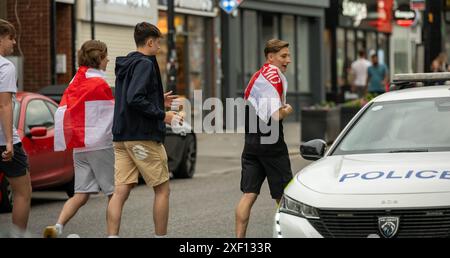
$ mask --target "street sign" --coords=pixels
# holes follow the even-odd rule
[[[244,0],[220,0],[219,6],[226,12],[229,14],[236,10],[243,1]]]
[[[411,8],[412,10],[423,11],[426,9],[426,4],[425,0],[411,0],[410,2]]]

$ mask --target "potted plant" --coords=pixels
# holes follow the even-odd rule
[[[363,107],[375,97],[371,94],[367,94],[365,97],[347,102],[340,106],[340,130],[342,131],[352,119],[359,111],[362,107]]]
[[[301,109],[301,141],[305,142],[316,139],[320,139],[324,140],[328,143],[332,143],[337,137],[339,133],[340,125],[340,117],[339,108],[337,108],[334,102],[323,102],[323,103],[309,107],[305,107]]]

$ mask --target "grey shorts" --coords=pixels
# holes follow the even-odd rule
[[[75,193],[99,193],[100,191],[109,196],[114,193],[114,152],[113,147],[109,149],[107,149],[96,151],[74,153],[73,155],[75,171]]]

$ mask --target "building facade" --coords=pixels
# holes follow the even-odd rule
[[[222,12],[222,43],[223,81],[222,94],[223,98],[232,97],[230,98],[243,97],[243,93],[251,77],[265,63],[264,46],[269,39],[278,38],[289,42],[292,58],[292,62],[286,75],[289,83],[287,102],[295,108],[295,115],[289,119],[300,121],[300,107],[322,102],[325,98],[325,92],[323,76],[325,67],[324,50],[325,10],[329,4],[328,0],[309,1],[305,0],[245,0],[236,14],[230,15]],[[225,114],[229,117],[234,114]]]
[[[395,0],[393,8],[393,29],[390,42],[390,53],[391,51],[390,60],[391,68],[390,70],[391,74],[409,73],[420,72],[424,72],[424,47],[422,37],[423,15],[422,11],[411,9],[410,0]]]
[[[175,41],[177,56],[177,82],[176,93],[187,98],[192,100],[194,95],[194,90],[202,90],[204,98],[217,97],[218,93],[216,84],[220,67],[220,57],[217,50],[220,46],[220,33],[216,32],[220,25],[219,13],[216,1],[210,0],[199,0],[195,1],[185,0],[178,0],[174,2],[175,6],[175,28],[176,32]],[[159,62],[163,79],[166,83],[167,75],[167,64],[168,50],[167,37],[168,33],[167,0],[158,0],[158,26],[163,33],[162,48],[157,57]]]
[[[77,8],[76,49],[80,49],[82,44],[86,41],[92,39],[92,32],[95,32],[94,38],[102,41],[106,43],[108,47],[108,51],[110,62],[107,69],[107,81],[110,86],[115,87],[115,61],[118,56],[125,56],[129,53],[136,50],[134,38],[134,28],[137,23],[145,21],[156,24],[158,19],[157,6],[157,0],[128,1],[108,0],[94,0],[94,20],[91,16],[91,0],[77,0]]]
[[[380,62],[390,66],[390,38],[392,31],[393,0],[330,0],[330,6],[327,10],[326,34],[327,56],[328,64],[325,75],[326,83],[327,99],[337,102],[344,102],[346,99],[346,92],[350,91],[351,79],[352,81],[350,70],[352,62],[357,59],[359,50],[364,50],[368,57],[374,53],[378,54]]]
[[[15,25],[17,32],[17,45],[15,53],[9,59],[14,62],[17,68],[18,76],[18,89],[35,92],[49,85],[63,84],[68,83],[73,76],[74,68],[74,47],[73,43],[74,37],[72,28],[74,23],[74,0],[54,0],[18,1],[16,9],[16,2],[7,0],[2,2],[7,11],[4,17]]]

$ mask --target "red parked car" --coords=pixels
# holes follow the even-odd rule
[[[58,107],[57,103],[45,96],[38,94],[23,92],[19,92],[16,96],[14,111],[14,124],[22,141],[23,147],[28,156],[30,169],[30,173],[33,190],[40,190],[59,187],[65,190],[69,196],[73,196],[73,187],[74,173],[72,151],[70,150],[63,152],[54,152],[54,115]],[[12,196],[9,185],[4,174],[0,170],[0,212],[7,212],[11,211],[12,205]]]

